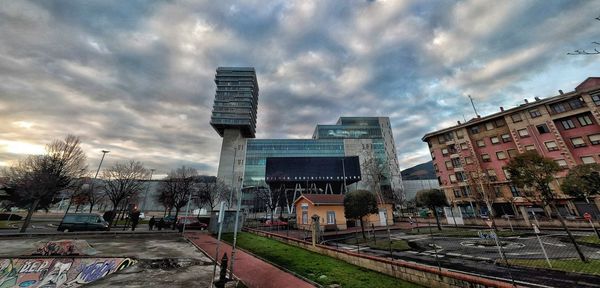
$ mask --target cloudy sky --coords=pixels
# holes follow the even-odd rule
[[[0,165],[7,165],[25,154],[43,152],[44,144],[69,133],[81,136],[91,169],[97,167],[102,148],[110,150],[105,163],[133,159],[142,161],[159,175],[182,164],[192,166],[205,174],[216,174],[221,140],[208,123],[215,90],[213,79],[217,66],[256,66],[260,88],[257,138],[310,138],[316,123],[334,123],[339,116],[390,116],[402,169],[430,160],[427,147],[420,139],[426,133],[474,116],[466,95],[473,95],[481,115],[496,112],[499,106],[513,107],[527,98],[555,96],[558,89],[570,91],[588,76],[600,76],[600,56],[568,56],[567,52],[595,47],[591,42],[600,40],[600,9],[596,1],[416,1],[166,1],[1,1],[0,9]]]

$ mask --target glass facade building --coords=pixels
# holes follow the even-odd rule
[[[248,67],[219,67],[216,72],[215,81],[217,87],[210,124],[223,138],[225,129],[239,129],[245,138],[255,138],[257,108],[258,102],[258,94],[259,90],[256,75],[254,68]]]

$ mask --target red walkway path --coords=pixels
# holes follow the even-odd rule
[[[236,252],[236,256],[233,273],[246,285],[251,288],[290,287],[314,287],[314,286],[274,266],[238,249]],[[215,256],[217,240],[209,234],[201,233],[186,233],[185,236],[212,258]],[[221,241],[219,260],[222,258],[223,253],[227,253],[228,257],[231,258],[231,246]]]

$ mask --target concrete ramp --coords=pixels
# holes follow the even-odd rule
[[[30,257],[0,258],[0,288],[37,287],[78,287],[98,280],[111,274],[122,270],[136,264],[137,260],[130,258],[87,258],[65,257],[38,257],[34,258]]]

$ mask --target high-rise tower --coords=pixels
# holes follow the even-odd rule
[[[220,67],[216,69],[215,82],[217,87],[210,124],[223,139],[217,177],[235,188],[239,188],[243,177],[246,140],[248,138],[255,138],[258,98],[259,89],[256,76],[255,69],[251,67]]]

